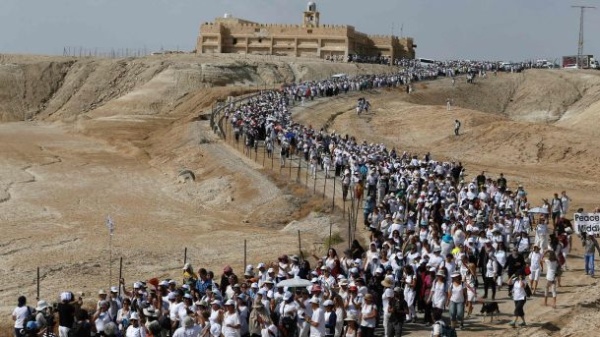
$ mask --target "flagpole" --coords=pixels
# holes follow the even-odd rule
[[[109,281],[108,286],[110,289],[112,278],[112,234],[113,233],[109,234]]]
[[[112,277],[112,238],[114,231],[114,223],[109,214],[106,219],[106,225],[109,231],[109,280],[108,285],[109,289],[111,287]]]

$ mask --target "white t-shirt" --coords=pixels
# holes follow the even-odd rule
[[[174,321],[178,318],[178,314],[180,307],[184,306],[183,302],[179,302],[181,303],[171,303],[170,307],[169,308],[169,318],[172,320],[170,321]]]
[[[384,313],[387,313],[390,299],[394,297],[394,291],[390,288],[386,288],[382,296],[382,309]]]
[[[211,308],[211,313],[209,317],[209,321],[212,325],[212,323],[216,323],[218,319],[219,315],[219,311],[217,310],[212,310]]]
[[[441,264],[443,264],[444,260],[444,259],[442,256],[433,254],[431,256],[430,254],[430,259],[429,264],[437,269],[438,269]]]
[[[554,281],[556,277],[556,273],[558,268],[558,262],[556,261],[550,261],[548,258],[547,260],[546,258],[545,263],[547,267],[546,275],[546,279],[549,281]]]
[[[538,224],[536,229],[536,233],[538,236],[542,236],[546,235],[548,231],[547,228],[547,224],[543,223],[539,223],[541,224]]]
[[[376,324],[376,318],[365,319],[364,317],[368,315],[371,315],[376,308],[374,304],[366,305],[368,304],[363,304],[362,308],[361,309],[361,320],[360,325],[362,326],[374,328]]]
[[[24,328],[24,321],[28,315],[29,314],[29,310],[27,306],[23,306],[21,307],[16,307],[13,311],[12,315],[16,317],[16,320],[14,324],[14,328],[20,329]]]
[[[104,330],[105,325],[109,323],[111,320],[109,315],[108,312],[101,312],[98,317],[95,321],[94,324],[95,322],[96,331],[101,332],[105,331]]]
[[[197,337],[201,331],[201,327],[198,325],[194,325],[193,327],[189,328],[181,327],[177,329],[174,333],[172,337]]]
[[[240,320],[238,315],[237,312],[235,312],[231,314],[229,313],[225,313],[222,326],[222,334],[226,337],[239,337],[240,335],[240,329],[231,327],[231,326],[240,325]]]
[[[318,326],[316,327],[315,328],[312,324],[310,327],[310,337],[321,337],[325,336],[326,333],[325,328],[325,319],[324,310],[321,308],[317,308],[317,309],[313,311],[311,318],[311,322],[318,322]]]
[[[502,250],[498,250],[494,253],[495,255],[496,261],[504,268],[506,264],[507,258],[507,256],[506,251]]]
[[[463,289],[464,289],[462,284],[458,285],[452,283],[451,288],[451,294],[450,301],[456,303],[462,303],[465,301]]]
[[[525,285],[526,281],[522,281],[524,286],[521,285],[521,281],[516,280],[514,283],[513,288],[513,299],[514,301],[523,300],[526,298]]]
[[[440,309],[444,309],[446,301],[446,293],[445,291],[446,287],[445,282],[439,282],[436,280],[433,284],[432,289],[433,293],[432,300],[432,307]]]
[[[127,330],[126,333],[126,337],[144,337],[146,336],[145,329],[142,328],[138,326],[139,327],[135,327],[132,325],[130,325]]]
[[[533,270],[537,270],[541,269],[541,254],[538,252],[532,251],[529,256],[530,260],[530,269]]]

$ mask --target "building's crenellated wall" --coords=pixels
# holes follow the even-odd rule
[[[200,32],[197,42],[197,53],[228,53],[251,54],[264,54],[294,56],[317,57],[324,58],[330,56],[346,57],[350,54],[355,54],[367,56],[385,56],[394,58],[405,57],[414,57],[413,38],[406,38],[400,39],[396,36],[384,35],[369,35],[356,31],[354,27],[349,25],[330,25],[317,23],[300,25],[286,24],[263,24],[237,18],[225,17],[218,18],[213,22],[203,23],[200,28]],[[316,13],[304,12],[305,18]]]

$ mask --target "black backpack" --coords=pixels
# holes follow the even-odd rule
[[[90,337],[91,335],[91,327],[90,323],[85,321],[81,322],[75,321],[72,327],[68,332],[68,337]]]
[[[31,307],[27,306],[27,314],[25,318],[23,323],[23,327],[26,328],[28,323],[28,322],[33,321],[35,322],[36,320],[36,316],[35,309],[34,311]]]

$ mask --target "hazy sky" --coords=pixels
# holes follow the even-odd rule
[[[321,14],[321,23],[354,25],[358,30],[372,34],[390,34],[394,25],[394,33],[400,36],[400,28],[403,24],[403,35],[414,37],[417,45],[417,56],[438,59],[468,58],[477,59],[519,60],[538,57],[552,59],[565,55],[576,54],[579,24],[579,10],[570,8],[571,4],[600,5],[600,0],[589,0],[585,2],[557,0],[323,0],[316,2]],[[188,50],[194,49],[200,22],[213,20],[227,12],[234,16],[265,23],[300,23],[307,1],[300,0],[0,0],[0,53],[62,54],[64,46],[104,50],[123,48],[157,50],[161,48]],[[600,30],[600,9],[586,11],[586,24],[585,54],[600,54],[600,40],[597,34]]]

